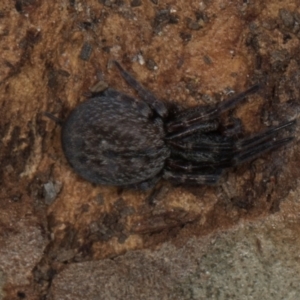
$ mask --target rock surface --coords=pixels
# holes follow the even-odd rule
[[[46,111],[63,120],[73,108],[91,94],[109,86],[129,94],[134,95],[111,62],[116,59],[145,86],[161,99],[186,107],[217,103],[257,82],[264,84],[260,92],[229,115],[241,119],[246,133],[250,134],[284,121],[297,118],[299,110],[300,50],[300,21],[299,0],[287,0],[225,2],[220,0],[202,1],[181,0],[155,1],[104,0],[74,1],[4,0],[0,3],[0,206],[0,299],[152,299],[255,299],[257,294],[266,299],[297,299],[299,275],[297,270],[299,248],[299,135],[298,124],[291,132],[296,138],[287,147],[229,171],[217,187],[175,187],[163,181],[156,193],[131,191],[110,187],[95,186],[79,178],[68,165],[61,148],[59,125],[44,116]]]

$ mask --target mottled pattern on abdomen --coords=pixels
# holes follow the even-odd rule
[[[162,120],[156,116],[151,116],[152,110],[146,106],[140,107],[139,101],[118,92],[119,97],[102,96],[90,99],[76,107],[63,126],[62,135],[62,142],[64,151],[68,161],[80,176],[91,182],[99,184],[118,185],[129,185],[144,181],[156,175],[163,169],[166,158],[169,156],[169,151],[165,144],[164,139],[165,134]]]

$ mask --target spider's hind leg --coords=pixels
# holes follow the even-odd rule
[[[159,116],[163,117],[167,116],[168,112],[167,108],[166,107],[163,102],[162,102],[154,96],[151,92],[146,89],[129,73],[116,61],[114,61],[114,63],[120,72],[120,73],[124,79],[127,83],[129,85],[136,90],[139,96],[154,109]]]
[[[159,174],[151,178],[144,181],[133,184],[128,185],[124,186],[123,187],[127,189],[138,190],[146,191],[151,189],[154,188],[160,179],[161,178],[161,174]]]
[[[50,119],[60,126],[62,126],[64,122],[63,120],[53,115],[52,113],[48,112],[44,112],[43,115]]]
[[[197,172],[187,173],[178,171],[170,170],[166,170],[163,175],[163,178],[169,181],[174,184],[178,184],[197,185],[216,185],[220,179],[222,174],[222,169],[217,169],[215,170],[210,172],[204,173],[206,172]]]

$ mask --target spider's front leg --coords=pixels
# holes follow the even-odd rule
[[[171,140],[181,138],[185,138],[183,137],[189,136],[197,132],[198,133],[204,133],[214,131],[218,129],[219,125],[220,125],[218,120],[212,120],[214,121],[209,121],[201,123],[197,123],[190,126],[186,125],[183,122],[182,127],[182,129],[177,132],[171,133],[166,136],[166,140]]]
[[[267,152],[272,151],[286,145],[294,139],[293,135],[285,138],[276,139],[275,136],[279,133],[284,129],[287,129],[295,125],[296,121],[292,120],[285,123],[280,124],[279,126],[273,127],[263,132],[248,138],[245,138],[236,142],[235,148],[234,155],[232,159],[232,165],[236,166],[246,162],[254,159],[263,154]]]
[[[129,85],[134,89],[135,89],[140,97],[155,110],[158,115],[162,117],[166,117],[168,113],[168,111],[164,103],[162,102],[154,96],[151,92],[146,89],[129,73],[125,70],[123,68],[117,61],[114,61],[114,63],[120,72],[122,76],[127,83]]]
[[[249,95],[257,92],[261,85],[256,84],[245,91],[215,106],[200,106],[187,109],[177,115],[174,120],[167,124],[167,131],[171,138],[180,136],[181,137],[190,135],[200,130],[200,133],[202,127],[208,124],[215,124],[219,116],[223,113],[235,107],[239,104]]]
[[[285,138],[276,138],[277,134],[281,133],[285,129],[289,129],[295,124],[295,120],[283,123],[278,126],[269,128],[265,131],[244,139],[237,140],[219,135],[204,135],[197,137],[192,136],[183,141],[169,141],[168,143],[171,148],[173,154],[187,162],[189,162],[188,170],[198,170],[204,167],[225,168],[242,164],[259,156],[265,153],[279,148],[287,144],[294,139],[291,135]],[[179,165],[176,161],[174,167],[183,167],[184,164]]]

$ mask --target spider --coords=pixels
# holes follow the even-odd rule
[[[117,186],[139,189],[148,189],[152,187],[162,178],[176,184],[215,185],[219,181],[224,169],[236,166],[256,158],[266,152],[282,147],[291,141],[293,137],[274,139],[284,128],[289,128],[296,122],[292,121],[286,122],[250,137],[240,139],[235,135],[230,135],[230,129],[223,126],[220,121],[220,116],[225,112],[232,109],[243,101],[249,95],[256,92],[260,86],[256,84],[247,90],[215,106],[200,106],[186,109],[172,115],[171,110],[165,103],[157,99],[151,92],[146,89],[116,61],[114,63],[123,78],[131,87],[135,89],[141,100],[132,97],[110,88],[101,93],[96,95],[77,106],[62,125],[62,142],[63,150],[68,161],[75,171],[82,177],[88,181],[97,184]]]

